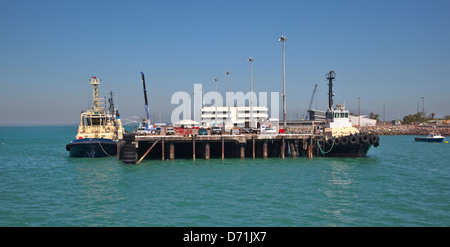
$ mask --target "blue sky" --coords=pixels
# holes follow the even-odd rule
[[[418,101],[422,109],[422,97],[425,97],[425,111],[440,117],[450,114],[448,69],[450,65],[450,15],[450,1],[402,1],[398,0],[380,1],[197,1],[0,1],[0,124],[78,124],[80,111],[92,105],[92,86],[88,83],[91,76],[101,77],[100,94],[104,96],[111,89],[115,94],[116,105],[123,117],[145,116],[140,71],[145,73],[152,114],[158,121],[161,111],[162,121],[169,121],[171,112],[177,105],[170,104],[171,96],[177,91],[192,92],[194,83],[202,83],[204,92],[215,90],[214,78],[219,77],[219,92],[225,93],[227,86],[225,71],[230,71],[231,91],[250,91],[250,65],[247,59],[253,55],[253,91],[282,92],[282,46],[278,39],[281,35],[286,35],[286,78],[288,118],[297,119],[297,108],[300,115],[305,114],[315,83],[319,86],[313,106],[325,110],[327,103],[327,82],[324,74],[330,70],[336,70],[335,103],[344,103],[352,112],[357,113],[358,97],[361,97],[361,114],[373,112],[382,115],[385,105],[385,119],[390,120],[416,113]]]

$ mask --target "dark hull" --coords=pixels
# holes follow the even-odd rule
[[[324,156],[327,157],[366,157],[367,154],[372,144],[345,144],[347,145],[342,145],[334,146],[331,151],[325,154]]]
[[[95,158],[113,156],[117,155],[117,142],[113,140],[96,138],[90,138],[88,139],[81,139],[75,140],[70,143],[66,145],[66,150],[70,152],[70,157],[84,157]]]
[[[329,140],[324,143],[319,143],[320,147],[318,156],[333,157],[365,157],[372,146],[377,147],[379,144],[379,137],[374,135],[357,135],[355,136],[348,136],[337,138],[333,140]]]
[[[443,142],[444,138],[415,138],[415,141],[418,142]]]

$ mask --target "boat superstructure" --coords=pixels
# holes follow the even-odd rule
[[[110,93],[109,104],[109,108],[101,106],[98,95],[98,87],[100,83],[100,79],[93,77],[90,80],[91,85],[93,85],[93,107],[81,113],[80,121],[75,139],[70,143],[66,145],[66,150],[70,152],[70,157],[96,157],[113,156],[117,154],[117,141],[123,138],[123,129],[119,113],[114,107],[112,92]]]

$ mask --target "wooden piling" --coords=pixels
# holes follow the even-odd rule
[[[313,140],[312,135],[309,139],[308,152],[308,158],[312,159],[313,157],[313,147],[312,143],[313,145]]]
[[[281,158],[285,159],[283,158],[285,158],[285,139],[283,135],[282,139],[281,148]]]
[[[206,142],[205,145],[205,159],[208,160],[210,159],[210,146],[209,142]]]
[[[240,143],[240,157],[241,159],[245,159],[245,143]]]
[[[162,154],[161,152],[162,157],[162,161],[164,161],[165,157],[165,152],[164,148],[165,144],[164,145],[165,139],[166,138],[162,138],[161,148],[162,152],[161,150]]]
[[[170,150],[169,148],[170,154],[170,159],[171,161],[174,160],[175,156],[175,149],[174,144],[172,141],[170,144]]]
[[[255,140],[256,136],[254,135],[252,135],[252,147],[253,159],[255,159]]]
[[[291,141],[290,144],[290,148],[292,157],[295,158],[296,158],[297,155],[296,154],[295,146],[293,141]]]
[[[224,141],[224,137],[222,136],[221,140],[222,138],[222,160],[224,160],[224,145],[225,145]]]
[[[195,157],[196,159],[195,154],[196,152],[195,147],[195,143],[196,135],[193,135],[192,141],[193,139],[193,145],[192,143],[193,147],[193,159],[195,162]]]
[[[267,148],[268,144],[268,142],[269,141],[265,140],[263,142],[263,157],[265,160],[268,156]]]

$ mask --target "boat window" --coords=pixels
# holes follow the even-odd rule
[[[91,125],[91,118],[86,118],[86,124],[87,126]]]
[[[345,113],[340,113],[340,117],[343,118],[345,117]]]
[[[93,118],[91,119],[92,121],[92,125],[100,125],[100,118]]]
[[[335,113],[335,118],[339,118],[339,113]]]

